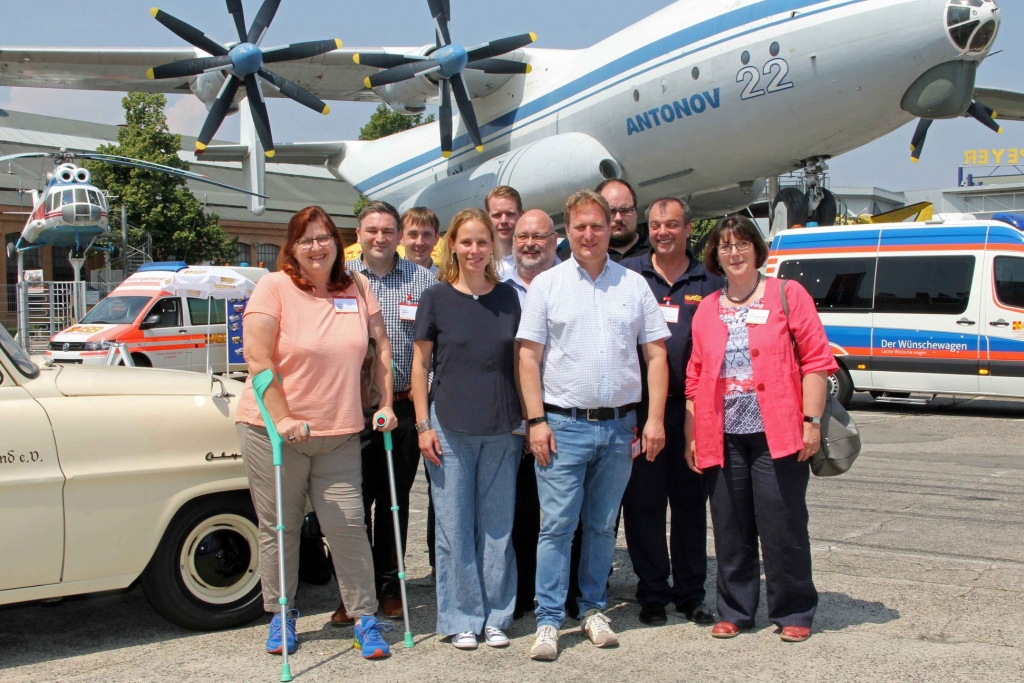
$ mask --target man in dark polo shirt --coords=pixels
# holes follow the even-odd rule
[[[661,306],[671,334],[666,343],[669,354],[670,380],[665,419],[666,445],[662,455],[652,462],[640,457],[634,460],[630,480],[623,498],[623,517],[629,554],[638,579],[636,598],[641,605],[640,620],[647,625],[662,625],[667,621],[666,606],[671,602],[689,620],[699,624],[710,624],[714,621],[713,613],[704,603],[707,568],[706,545],[706,490],[702,477],[689,469],[685,464],[683,435],[686,369],[691,353],[691,323],[698,305],[704,297],[723,287],[722,277],[707,273],[701,262],[686,248],[693,228],[689,207],[677,198],[663,198],[653,202],[647,212],[652,252],[623,260],[620,265],[642,274]],[[670,543],[666,546],[666,506],[671,506],[672,516]],[[646,418],[647,398],[645,394],[637,415],[640,425]]]

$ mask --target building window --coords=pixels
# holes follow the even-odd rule
[[[238,265],[253,265],[252,260],[252,249],[250,244],[240,242],[236,242],[236,261]]]
[[[999,302],[1007,306],[1018,308],[1024,308],[1024,258],[999,256],[995,258],[995,285],[997,298]]]
[[[7,259],[6,266],[7,284],[12,285],[17,283],[17,262],[18,256],[16,253],[12,256],[6,257],[7,252],[6,249],[7,244],[16,244],[20,236],[17,232],[5,235],[5,249],[4,254]],[[33,249],[24,253],[24,266],[25,270],[31,270],[42,269],[42,249]]]
[[[957,256],[887,257],[879,258],[874,310],[879,313],[951,315],[965,313],[968,304],[975,265],[975,256]]]
[[[74,280],[74,269],[70,262],[70,247],[51,247],[51,277],[54,282],[69,282]],[[85,268],[83,267],[82,279],[85,279]]]
[[[786,261],[780,266],[779,278],[797,280],[811,295],[819,311],[862,311],[867,312],[871,310],[875,276],[875,258],[844,258],[840,259],[799,259]]]
[[[257,251],[257,261],[270,271],[275,271],[277,268],[277,259],[280,247],[270,244],[259,244]]]

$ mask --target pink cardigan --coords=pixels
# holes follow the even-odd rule
[[[770,452],[773,459],[790,456],[803,448],[802,377],[808,374],[823,371],[833,374],[838,368],[812,298],[800,284],[794,281],[785,281],[789,315],[789,325],[797,342],[800,361],[797,365],[781,301],[778,278],[767,278],[763,304],[770,312],[767,324],[748,326],[750,354],[758,400]],[[692,327],[693,349],[687,370],[686,395],[695,405],[695,434],[698,468],[724,466],[724,384],[720,377],[729,332],[719,313],[721,290],[704,298],[694,316]]]

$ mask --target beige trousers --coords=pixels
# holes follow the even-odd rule
[[[282,489],[285,542],[286,587],[289,606],[293,605],[298,581],[298,565],[301,527],[304,519],[307,494],[317,515],[321,529],[330,547],[342,598],[350,616],[356,619],[363,615],[372,615],[378,610],[372,554],[366,531],[362,495],[361,453],[359,434],[333,437],[314,437],[308,442],[282,446]],[[271,443],[264,428],[240,423],[237,428],[254,504],[259,522],[260,542],[260,568],[265,611],[279,611],[280,586],[276,526],[275,477]]]

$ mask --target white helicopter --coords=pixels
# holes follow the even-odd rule
[[[130,49],[0,48],[0,85],[175,92],[188,88],[211,109],[204,134],[239,105],[243,111],[241,145],[197,146],[206,161],[242,161],[247,187],[261,193],[266,152],[275,152],[272,161],[324,165],[369,198],[386,200],[402,208],[430,205],[446,220],[462,207],[481,204],[488,190],[502,183],[518,188],[526,204],[557,216],[568,193],[614,176],[628,179],[637,189],[641,204],[666,194],[686,198],[697,216],[719,215],[751,204],[762,180],[803,168],[809,192],[782,192],[775,200],[789,207],[788,223],[834,218],[836,201],[821,185],[828,159],[874,140],[917,118],[922,120],[911,142],[916,159],[932,121],[969,115],[996,131],[995,109],[1002,119],[1024,120],[1024,94],[975,87],[976,74],[996,39],[1002,13],[994,0],[681,0],[591,47],[580,50],[536,49],[531,33],[466,48],[453,41],[448,0],[427,0],[435,41],[422,47],[335,49],[319,40],[316,55],[299,54],[294,45],[267,51],[259,46],[281,0],[265,0],[250,31],[245,31],[240,0],[226,0],[241,41],[231,49],[162,10],[153,15],[193,47],[182,49]],[[402,113],[419,113],[430,103],[441,107],[437,122],[380,140],[274,144],[265,114],[263,95],[299,98],[292,85],[313,98],[307,105],[318,109],[323,100],[384,101]],[[267,76],[260,63],[295,57]],[[264,206],[257,196],[249,207],[259,214]],[[253,73],[271,85],[265,93]],[[402,0],[411,8],[423,0]]]
[[[249,194],[254,194],[246,190],[210,180],[201,174],[147,161],[113,155],[84,152],[72,152],[62,149],[56,153],[40,152],[22,153],[0,157],[0,162],[29,158],[53,157],[54,170],[47,174],[46,184],[42,190],[29,190],[34,207],[29,212],[11,212],[29,216],[17,242],[9,247],[9,255],[18,254],[19,282],[23,279],[23,253],[48,246],[68,247],[76,281],[80,280],[86,253],[90,249],[110,252],[113,248],[99,243],[110,236],[107,199],[103,191],[92,184],[89,170],[74,164],[75,159],[85,159],[177,176]]]

